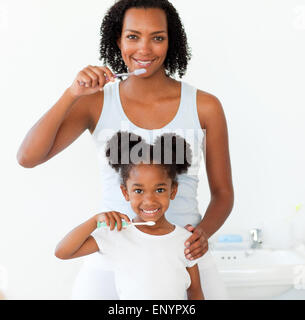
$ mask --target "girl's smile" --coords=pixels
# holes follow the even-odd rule
[[[144,221],[154,221],[160,218],[163,214],[163,210],[161,208],[154,210],[150,211],[146,211],[142,209],[140,209],[140,213],[136,212],[138,216],[138,218]],[[135,222],[139,220],[137,219],[135,219]]]
[[[177,185],[173,184],[166,171],[162,166],[151,164],[140,164],[134,166],[129,173],[129,176],[126,182],[126,187],[121,184],[121,189],[126,200],[130,201],[132,209],[138,215],[134,220],[135,222],[146,221],[152,221],[156,222],[155,227],[170,225],[168,221],[166,220],[164,215],[170,204],[170,200],[174,200],[177,190]]]
[[[152,215],[152,216],[157,213],[160,209],[161,208],[156,208],[158,209],[150,209],[152,210],[145,209],[147,210],[143,209],[139,209],[142,210],[143,213],[147,215]]]

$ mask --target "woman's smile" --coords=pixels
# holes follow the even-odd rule
[[[146,68],[150,66],[156,59],[149,59],[151,60],[146,59],[142,59],[130,58],[135,62],[136,66],[140,67],[144,67]]]

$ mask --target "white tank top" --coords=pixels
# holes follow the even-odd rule
[[[160,129],[152,130],[144,129],[137,126],[129,120],[125,113],[121,103],[119,89],[119,81],[107,84],[104,88],[104,99],[103,108],[99,119],[92,136],[97,147],[100,170],[100,180],[102,185],[101,202],[100,212],[109,211],[117,211],[126,214],[132,219],[136,215],[131,208],[130,203],[126,201],[121,192],[120,185],[120,175],[108,164],[108,160],[105,154],[106,142],[119,130],[132,132],[145,138],[146,142],[152,144],[156,137],[165,133],[173,132],[185,138],[190,145],[192,150],[192,164],[189,168],[187,173],[178,175],[178,191],[175,199],[170,201],[170,205],[166,213],[166,217],[169,221],[182,227],[188,224],[195,226],[201,221],[202,217],[199,212],[197,199],[198,175],[202,154],[205,160],[205,129],[201,128],[197,112],[196,97],[197,89],[184,82],[181,82],[181,96],[179,108],[174,118],[166,125]],[[200,174],[205,172],[202,168]]]

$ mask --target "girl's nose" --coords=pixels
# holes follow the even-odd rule
[[[153,204],[155,201],[154,194],[152,193],[146,193],[143,200],[143,203],[148,204]]]

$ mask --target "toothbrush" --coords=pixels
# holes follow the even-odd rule
[[[124,221],[122,221],[122,226],[125,227],[132,225],[144,225],[151,226],[155,225],[155,222],[154,221],[140,222],[134,222],[130,223],[130,224]],[[105,221],[104,222],[98,221],[97,224],[97,228],[104,227],[108,227]],[[118,223],[115,223],[115,227],[117,224]]]
[[[143,68],[139,69],[137,69],[132,72],[126,73],[124,73],[114,74],[114,78],[116,78],[126,76],[136,75],[136,76],[140,75],[144,73],[146,73],[147,70]],[[81,81],[79,81],[80,86],[86,85],[85,84],[85,82]],[[105,77],[106,81],[110,79],[107,76]]]
[[[114,74],[114,78],[116,78],[126,76],[136,75],[136,76],[140,75],[144,73],[146,73],[146,69],[142,68],[141,69],[137,69],[132,72],[126,73],[124,73]],[[105,76],[106,80],[110,80],[109,79],[106,75],[106,78]]]

